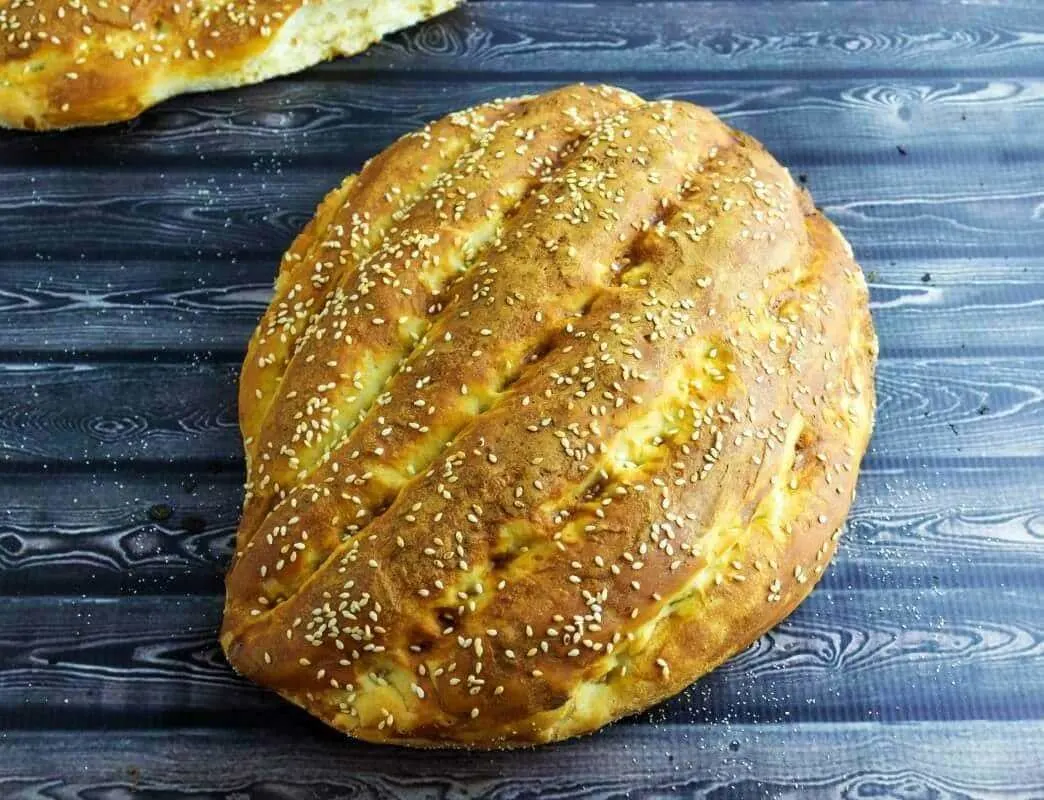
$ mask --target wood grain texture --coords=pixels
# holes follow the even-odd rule
[[[206,362],[168,363],[56,362],[0,365],[0,464],[89,463],[101,468],[108,462],[134,461],[172,464],[182,459],[238,465],[240,445],[235,409],[238,365]],[[878,413],[874,437],[865,464],[870,467],[900,465],[908,459],[960,459],[1041,456],[1044,441],[1044,358],[953,358],[884,359],[879,365],[877,377]]]
[[[177,98],[151,110],[130,126],[39,135],[4,135],[0,164],[35,170],[53,167],[113,166],[145,168],[176,177],[172,169],[213,164],[223,172],[272,173],[303,166],[328,166],[339,178],[401,135],[451,111],[509,93],[542,93],[563,82],[558,76],[490,81],[489,75],[464,74],[434,88],[425,76],[368,72],[319,81],[300,79],[265,83],[240,90]],[[1034,131],[1044,115],[1044,81],[1039,76],[980,78],[970,72],[958,77],[882,77],[872,74],[815,75],[801,79],[772,76],[754,80],[737,73],[705,79],[675,72],[646,78],[624,73],[611,78],[646,97],[669,96],[710,107],[720,116],[764,141],[784,163],[803,170],[838,159],[898,159],[897,144],[914,156],[906,171],[918,172],[911,164],[929,158],[976,163],[1032,162],[1041,158],[1042,146]]]
[[[0,476],[0,595],[76,594],[80,592],[98,597],[126,594],[193,593],[220,594],[223,590],[223,575],[230,556],[242,497],[242,469],[217,466],[179,464],[173,468],[143,471],[138,464],[119,468],[63,471],[24,471]]]
[[[138,257],[121,261],[96,261],[85,267],[66,261],[0,261],[0,358],[35,359],[60,351],[66,356],[103,354],[107,357],[144,360],[200,359],[240,363],[246,342],[271,296],[274,259],[220,260],[188,265],[181,261],[151,261]],[[863,259],[863,268],[872,275],[871,306],[880,330],[884,357],[945,355],[953,351],[956,342],[965,355],[1031,354],[1044,348],[1044,261],[1039,257],[1022,258],[934,259],[907,257],[900,260]]]
[[[425,73],[479,70],[488,74],[527,72],[713,72],[826,72],[834,70],[873,71],[1010,70],[1021,62],[1032,66],[1042,53],[1044,28],[1036,3],[974,4],[974,9],[955,16],[952,6],[941,2],[919,3],[915,14],[899,4],[868,1],[833,3],[829,14],[816,2],[789,2],[782,28],[778,6],[773,0],[701,3],[695,10],[690,3],[607,0],[551,3],[535,14],[531,2],[488,1],[472,4],[374,48],[365,57],[326,65],[328,72],[386,69]]]
[[[1044,644],[1044,183],[1044,16],[1039,3],[725,0],[473,0],[463,10],[391,38],[364,55],[244,90],[177,98],[128,125],[58,135],[0,134],[0,597],[0,796],[20,798],[389,797],[881,798],[1044,798]],[[869,276],[882,350],[878,426],[841,552],[807,606],[745,654],[665,707],[592,738],[531,753],[485,756],[415,753],[352,745],[231,675],[214,647],[221,582],[240,503],[241,457],[235,424],[234,381],[245,342],[268,297],[279,256],[324,192],[397,136],[449,111],[495,96],[535,92],[575,79],[608,80],[649,96],[680,97],[706,106],[763,141],[803,181],[851,241]]]
[[[840,70],[878,73],[1003,72],[1031,71],[1044,49],[1039,8],[1030,0],[996,5],[980,1],[956,14],[953,6],[940,0],[919,4],[914,14],[898,3],[868,1],[831,3],[827,14],[818,2],[789,2],[782,14],[774,0],[743,2],[635,2],[631,0],[594,0],[546,3],[537,11],[533,2],[490,0],[469,5],[381,42],[358,58],[336,60],[308,73],[318,79],[381,71],[452,78],[459,74],[480,72],[492,79],[515,78],[518,74],[693,73],[698,75],[784,73],[822,74]]]
[[[108,168],[77,169],[52,167],[34,171],[30,177],[6,170],[0,174],[0,194],[5,222],[5,251],[8,258],[74,260],[80,258],[112,260],[141,257],[139,238],[143,229],[148,229],[152,258],[184,260],[204,268],[213,261],[277,255],[310,217],[318,200],[353,168],[333,161],[330,165],[266,172],[243,170],[218,173],[208,167],[181,168],[175,175]],[[893,149],[887,159],[855,169],[842,162],[826,162],[817,166],[814,181],[816,199],[863,258],[893,258],[898,255],[948,257],[1030,257],[1044,251],[1044,190],[1034,170],[1019,164],[971,163],[959,171],[938,169],[901,155]],[[79,235],[41,238],[38,232],[59,218]],[[787,163],[802,175],[800,162]]]
[[[174,593],[221,594],[223,572],[231,551],[241,497],[241,471],[231,468],[216,472],[217,465],[143,471],[138,464],[96,470],[28,471],[1,475],[0,484],[0,596],[89,594],[94,597]],[[914,459],[900,467],[864,470],[841,549],[820,585],[826,589],[901,588],[1033,589],[1044,566],[1044,476],[1040,470],[1002,462],[940,466]]]
[[[781,798],[908,798],[1032,800],[1044,792],[1044,772],[1035,745],[1044,734],[1041,722],[996,723],[992,722],[879,724],[861,723],[835,724],[617,726],[595,736],[536,751],[478,755],[452,752],[417,752],[346,743],[328,735],[301,736],[295,731],[232,731],[193,729],[177,733],[112,731],[99,741],[74,733],[0,733],[0,741],[11,756],[0,763],[0,786],[11,800],[34,800],[55,796],[74,800],[134,796],[160,800],[209,800],[213,798],[274,797],[291,800],[416,798],[446,800],[477,797],[511,800],[587,797],[711,800]]]
[[[630,722],[735,722],[1006,719],[1037,719],[1044,713],[1044,684],[1039,673],[1025,666],[1044,657],[1044,630],[1036,591],[992,591],[986,596],[963,590],[886,590],[839,591],[818,589],[790,618],[751,647],[677,697]],[[0,712],[11,729],[73,723],[80,726],[267,725],[313,729],[318,725],[273,695],[233,674],[214,641],[223,603],[220,597],[168,597],[106,599],[8,599],[0,608]]]

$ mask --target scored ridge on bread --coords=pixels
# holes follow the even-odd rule
[[[463,0],[147,0],[10,0],[0,7],[0,127],[40,130],[102,124],[131,119],[149,107],[178,94],[245,85],[296,72],[333,57],[359,53],[385,35],[451,9]]]
[[[272,305],[252,339],[241,382],[241,419],[248,456],[247,496],[228,588],[222,644],[235,668],[355,737],[406,744],[489,747],[531,744],[583,733],[670,696],[748,644],[790,612],[810,590],[833,553],[871,429],[876,348],[863,276],[842,237],[762,146],[695,105],[646,101],[611,87],[570,86],[535,98],[497,102],[451,116],[399,141],[329,196],[283,262]]]

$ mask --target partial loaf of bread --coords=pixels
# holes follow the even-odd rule
[[[0,126],[39,130],[101,124],[130,119],[154,104],[178,94],[243,85],[298,71],[331,57],[358,53],[385,35],[452,8],[463,0],[6,0],[0,3]]]
[[[703,109],[683,102],[649,102],[614,88],[572,86],[537,97],[496,102],[452,115],[396,142],[330,194],[283,260],[271,303],[250,343],[240,385],[240,417],[248,463],[247,496],[228,588],[221,642],[233,667],[343,731],[363,739],[421,746],[507,747],[544,742],[584,733],[671,696],[749,644],[791,612],[817,582],[836,547],[871,430],[876,345],[864,279],[845,240],[765,149]]]

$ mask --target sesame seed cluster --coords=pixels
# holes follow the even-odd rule
[[[390,32],[443,12],[461,3],[457,0],[0,0],[0,126],[38,130],[100,124],[129,119],[157,102],[179,93],[240,85],[299,70],[333,56],[355,54]]]
[[[506,747],[539,743],[584,733],[673,695],[778,623],[808,594],[835,550],[872,426],[876,345],[863,277],[846,242],[763,147],[701,108],[684,102],[648,101],[610,86],[569,86],[541,96],[498,101],[451,115],[399,140],[329,194],[282,261],[272,301],[251,340],[240,383],[240,415],[248,466],[244,512],[230,573],[222,645],[235,668],[345,732],[364,739],[420,746]]]

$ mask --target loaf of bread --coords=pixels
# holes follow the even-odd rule
[[[818,580],[836,548],[871,429],[876,346],[864,278],[842,236],[763,147],[702,108],[682,102],[649,102],[615,88],[571,86],[536,97],[507,100],[456,113],[398,141],[328,195],[282,261],[271,304],[249,345],[239,394],[249,478],[220,641],[233,667],[342,731],[367,740],[419,746],[509,747],[578,735],[664,700],[748,645],[790,613]]]
[[[357,54],[384,35],[456,6],[462,0],[1,0],[0,5],[0,126],[39,130],[101,124],[130,119],[152,105],[177,94],[249,84],[300,70],[334,56]]]

